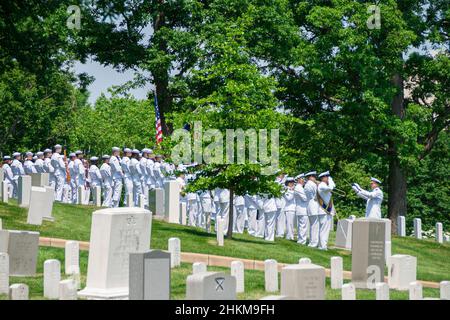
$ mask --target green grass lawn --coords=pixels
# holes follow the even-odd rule
[[[167,249],[167,242],[170,237],[177,237],[181,239],[181,248],[183,252],[190,252],[210,254],[250,259],[263,260],[270,258],[282,263],[297,263],[299,258],[308,257],[315,263],[329,268],[331,256],[342,256],[345,270],[351,271],[351,253],[344,250],[330,249],[326,252],[300,245],[295,242],[282,239],[278,239],[273,243],[252,237],[247,234],[233,236],[231,240],[225,238],[225,247],[216,246],[215,234],[209,234],[199,228],[195,228],[153,220],[151,247],[155,249]],[[0,204],[0,217],[3,221],[3,229],[10,229],[38,231],[43,236],[74,240],[89,241],[91,220],[91,213],[97,208],[86,206],[80,206],[55,203],[53,211],[54,222],[44,221],[42,226],[34,226],[26,224],[26,218],[27,210],[17,207],[11,199],[9,205]],[[392,237],[392,254],[409,254],[417,257],[418,262],[417,279],[439,282],[443,280],[450,280],[450,245],[437,243],[431,240],[417,240],[410,237]],[[333,246],[335,233],[331,232],[329,247]]]
[[[50,259],[58,259],[61,263],[62,280],[69,277],[64,275],[64,250],[58,248],[40,247],[39,254],[36,277],[10,277],[10,284],[17,283],[26,283],[29,287],[31,299],[43,299],[43,265],[45,260]],[[238,295],[238,299],[258,299],[265,296],[280,293],[266,293],[264,289],[264,272],[255,270],[245,270],[245,292]],[[171,276],[171,299],[184,299],[186,290],[185,285],[187,276],[191,274],[192,269],[192,265],[187,263],[182,263],[180,267],[172,269]],[[84,288],[86,279],[88,254],[86,251],[80,251],[81,288]],[[332,300],[341,299],[341,292],[330,288],[330,281],[327,277],[326,286],[326,298]],[[363,290],[357,289],[357,299],[364,300],[375,300],[375,292],[371,290]],[[409,292],[390,290],[390,299],[403,300],[409,298],[408,293]],[[424,288],[424,297],[439,297],[439,290],[435,289]],[[231,271],[228,268],[216,267],[208,267],[208,271],[220,271],[228,273]],[[0,299],[7,299],[7,295],[0,295]]]

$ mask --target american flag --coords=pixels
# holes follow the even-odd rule
[[[161,143],[163,139],[161,123],[160,115],[157,98],[156,91],[154,100],[155,104],[155,121],[156,127],[156,142],[157,144]]]

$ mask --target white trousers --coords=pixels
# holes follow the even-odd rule
[[[271,212],[264,212],[265,226],[265,234],[264,236],[266,241],[274,241],[275,239],[275,231],[276,215],[277,211],[273,211]]]
[[[69,183],[65,183],[63,187],[62,200],[63,203],[72,203],[72,189],[71,182]]]
[[[149,194],[149,190],[148,185],[144,182],[142,182],[142,192],[144,196],[145,200],[144,201],[144,206],[148,208],[149,203],[148,199]]]
[[[123,183],[121,178],[119,179],[115,179],[111,188],[112,188],[111,193],[112,193],[111,198],[111,203],[107,206],[110,207],[115,207],[115,208],[119,207],[122,190]],[[106,196],[107,192],[104,192],[106,198]]]
[[[331,226],[332,218],[332,216],[328,214],[324,214],[326,215],[319,215],[319,249],[326,250]]]
[[[129,206],[128,202],[129,196],[129,194],[133,194],[133,179],[132,181],[131,177],[124,177],[125,192],[124,199],[124,207]]]
[[[56,176],[55,177],[55,200],[61,202],[62,200],[63,189],[64,185],[65,177],[62,175],[58,175]]]
[[[142,190],[142,185],[140,179],[136,179],[133,179],[133,197],[134,205],[135,207],[139,207],[139,196],[143,193]]]
[[[285,213],[283,209],[279,208],[276,213],[276,236],[279,237],[284,237],[286,230],[286,217]]]
[[[235,206],[234,215],[233,219],[234,217],[233,232],[235,232],[241,234],[243,233],[244,229],[245,221],[245,217],[244,210],[245,206],[243,205],[237,205],[239,206]]]
[[[297,243],[302,244],[306,244],[307,240],[308,224],[308,216],[306,215],[296,215],[296,220],[298,237],[297,238]]]
[[[310,215],[312,216],[308,216],[310,225],[310,241],[309,246],[312,247],[317,247],[319,242],[319,216],[317,215]]]
[[[187,208],[189,219],[189,225],[192,226],[197,226],[198,207],[198,205],[197,200],[193,199],[195,200],[188,200],[187,203]]]
[[[77,204],[78,192],[78,190],[77,185],[75,180],[71,179],[70,183],[71,195],[71,203],[73,204]]]
[[[262,210],[259,211],[259,217],[257,213],[256,222],[256,231],[255,236],[259,238],[264,238],[265,228],[266,223],[265,222],[265,218],[264,214]]]
[[[112,200],[113,190],[111,185],[107,185],[103,184],[103,201],[102,206],[105,207],[112,207],[113,203]]]
[[[257,226],[257,209],[253,208],[247,208],[248,222],[248,233],[253,236],[257,235],[256,234]]]
[[[223,219],[225,219],[224,226],[224,235],[227,234],[229,221],[229,202],[221,202],[220,205],[220,217]]]
[[[291,211],[284,211],[285,215],[286,223],[286,239],[289,240],[294,240],[295,228],[295,211],[293,210]]]

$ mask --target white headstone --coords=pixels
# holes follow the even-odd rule
[[[44,297],[51,299],[58,299],[59,295],[59,284],[61,277],[60,262],[55,259],[51,259],[44,262]]]
[[[91,299],[126,299],[128,296],[129,266],[129,254],[133,252],[142,252],[147,250],[150,246],[152,217],[150,211],[138,208],[125,208],[111,208],[94,211],[92,215],[88,266],[86,288],[79,292],[79,296]]]
[[[71,279],[65,279],[67,280],[60,281],[59,284],[59,300],[77,300],[77,286],[75,281]]]
[[[145,195],[141,194],[139,196],[138,203],[138,207],[143,208],[141,209],[145,209],[145,204],[146,200]]]
[[[419,218],[415,218],[413,219],[414,227],[414,237],[417,239],[422,239],[422,228],[421,219]]]
[[[9,185],[6,181],[2,181],[1,184],[2,185],[1,196],[2,202],[7,203],[8,203],[9,199],[9,193],[8,191]]]
[[[81,276],[79,267],[72,266],[72,273],[69,278],[75,282],[75,287],[76,285],[77,290],[81,289]]]
[[[85,190],[84,186],[78,186],[78,188],[77,193],[78,191],[77,200],[77,204],[80,205],[81,205],[85,203],[84,194],[85,196]]]
[[[42,216],[43,220],[54,221],[54,219],[52,215],[53,208],[53,204],[55,199],[55,193],[54,188],[53,188],[50,186],[44,186],[44,188],[46,191],[47,196],[45,204],[46,204],[46,206],[43,212]]]
[[[356,300],[356,289],[354,285],[355,284],[349,283],[345,283],[347,284],[343,284],[341,290],[342,296],[342,300]]]
[[[311,264],[312,262],[310,258],[300,258],[299,260],[299,264]]]
[[[181,262],[181,242],[179,238],[172,237],[174,238],[168,238],[168,251],[170,252],[171,256],[171,268],[177,267],[180,266]]]
[[[0,294],[8,294],[9,292],[9,257],[8,253],[0,252]]]
[[[203,272],[207,272],[207,267],[206,263],[202,262],[194,262],[192,266],[192,274],[202,273]]]
[[[446,242],[450,242],[450,235],[444,235],[444,241]],[[1,220],[0,222],[0,230],[1,228]]]
[[[241,293],[245,291],[244,269],[244,263],[241,261],[232,261],[231,264],[231,275],[235,277],[236,279],[236,291],[237,293]]]
[[[39,232],[9,230],[0,230],[0,252],[4,252],[9,254],[9,272],[10,276],[34,276],[36,272],[36,267],[38,252],[39,236]]]
[[[166,220],[170,223],[179,223],[179,212],[180,204],[179,206],[180,200],[180,187],[179,183],[175,180],[169,180],[164,183],[164,197],[165,203],[164,207],[165,211],[164,215]]]
[[[219,272],[205,272],[203,273],[198,273],[187,277],[186,288],[186,300],[236,300],[236,277]]]
[[[129,284],[129,300],[170,300],[170,253],[159,250],[151,250],[146,252],[130,253]]]
[[[31,194],[29,207],[27,221],[28,224],[41,225],[43,219],[54,220],[51,216],[52,212],[54,197],[54,191],[49,187],[31,187]]]
[[[422,300],[423,298],[423,288],[422,284],[416,281],[415,282],[411,282],[409,285],[409,300]]]
[[[2,230],[2,219],[0,217],[0,230]]]
[[[160,188],[156,188],[149,191],[149,208],[152,213],[156,215],[163,216],[164,216],[164,189]]]
[[[127,196],[127,206],[130,207],[134,207],[134,202],[133,193],[129,193]]]
[[[79,242],[77,241],[66,241],[65,246],[65,274],[67,275],[72,274],[77,271],[79,271]]]
[[[21,207],[27,207],[30,205],[31,185],[31,176],[27,175],[23,175],[18,177],[18,205]]]
[[[388,269],[388,283],[390,288],[394,289],[407,291],[409,288],[409,284],[416,281],[417,258],[412,256],[406,255],[392,255],[390,261],[390,266]]]
[[[347,219],[343,219],[338,221],[336,231],[335,247],[341,248],[344,249],[351,250],[352,232],[352,224],[354,220],[354,219],[349,218]]]
[[[406,221],[404,216],[398,216],[397,221],[397,232],[398,236],[405,237],[406,235]]]
[[[217,231],[216,235],[217,241],[218,246],[224,246],[224,234],[225,220],[220,217],[217,217],[216,221],[217,225]]]
[[[450,281],[441,281],[440,284],[440,299],[450,300]]]
[[[390,299],[389,286],[388,284],[383,282],[378,282],[380,283],[376,283],[376,300],[388,300]]]
[[[272,259],[268,259],[264,261],[265,273],[265,291],[268,292],[274,292],[278,291],[278,264],[276,260]]]
[[[341,289],[343,284],[343,261],[342,257],[331,257],[331,288],[334,289]]]
[[[49,173],[33,173],[29,176],[31,176],[31,180],[32,186],[39,187],[49,186],[50,184],[49,177]]]
[[[282,268],[281,275],[281,279],[280,294],[282,295],[294,297],[301,300],[325,300],[325,268],[314,264],[295,264],[293,265],[288,265]]]
[[[9,291],[9,299],[12,300],[29,300],[29,289],[27,285],[25,284],[14,284],[10,286]]]
[[[186,202],[180,202],[180,224],[185,225],[187,224],[187,206]]]
[[[436,241],[439,243],[443,243],[443,224],[439,222],[437,223],[436,224],[436,234],[435,232]]]
[[[93,201],[95,206],[97,207],[101,207],[102,205],[101,191],[101,187],[100,186],[96,186],[93,191]]]

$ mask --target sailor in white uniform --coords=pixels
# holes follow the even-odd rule
[[[319,222],[319,243],[318,248],[322,250],[327,250],[327,246],[331,225],[333,222],[333,216],[335,215],[335,211],[334,204],[332,198],[332,192],[335,187],[335,183],[330,175],[329,170],[318,175],[321,182],[320,182],[318,186],[319,216],[318,214]]]
[[[224,231],[223,229],[224,234],[227,234],[228,229],[229,225],[229,211],[230,197],[230,193],[228,189],[221,189],[219,196],[220,213],[220,217],[225,220],[224,227]]]
[[[203,216],[204,223],[203,221],[202,223],[202,227],[204,227],[208,233],[211,232],[211,218],[213,207],[212,195],[210,190],[206,190],[200,193],[200,200]]]
[[[89,178],[90,182],[90,187],[94,192],[93,191],[93,195],[97,186],[101,188],[102,186],[102,176],[100,170],[97,165],[99,158],[94,156],[90,158]]]
[[[30,175],[37,172],[34,166],[34,164],[32,160],[33,158],[33,153],[31,152],[26,152],[26,157],[23,165],[25,174],[28,175]]]
[[[134,206],[138,207],[139,203],[139,197],[142,193],[142,174],[141,167],[139,161],[140,154],[139,150],[133,148],[132,153],[132,158],[131,158],[129,166],[131,174],[133,185],[133,194]]]
[[[70,182],[71,198],[70,202],[73,204],[77,204],[78,194],[76,176],[75,168],[74,166],[76,158],[76,154],[74,153],[70,153],[69,155],[69,159],[68,168],[70,176]]]
[[[9,197],[11,197],[13,193],[14,183],[14,176],[12,170],[10,166],[12,162],[12,160],[10,156],[4,156],[3,159],[3,163],[2,168],[4,172],[4,181],[6,181],[8,186],[8,191]],[[1,184],[3,182],[1,181],[0,181]]]
[[[312,171],[305,174],[307,181],[304,188],[308,203],[307,210],[310,226],[310,240],[309,247],[317,247],[319,243],[319,217],[318,219],[319,211],[319,206],[317,198],[317,192],[316,171]]]
[[[102,159],[103,163],[101,167],[100,168],[100,172],[102,180],[102,185],[103,201],[102,206],[107,207],[112,207],[113,205],[112,199],[113,191],[113,183],[114,183],[113,179],[112,168],[109,163],[110,163],[110,158],[112,158],[108,155],[103,155]]]
[[[381,206],[383,199],[383,193],[380,187],[381,181],[377,179],[372,177],[370,184],[372,191],[367,191],[363,189],[356,183],[352,184],[352,189],[356,192],[357,196],[365,200],[367,199],[365,216],[368,218],[375,218],[380,219],[382,218],[381,213]]]
[[[37,173],[43,173],[45,172],[44,165],[44,153],[40,151],[36,153],[37,158],[35,162],[34,163],[34,167]]]
[[[112,154],[109,160],[108,165],[110,166],[112,178],[111,193],[111,203],[106,202],[108,207],[112,207],[117,208],[119,205],[122,191],[123,181],[124,174],[122,169],[120,157],[120,148],[116,147],[112,147]],[[105,206],[105,201],[103,205]],[[105,190],[104,193],[105,195]]]
[[[124,177],[123,182],[124,180],[125,190],[125,194],[123,204],[124,202],[124,206],[129,206],[128,202],[129,194],[133,194],[133,181],[130,169],[130,158],[132,154],[131,149],[125,147],[124,151],[124,155],[122,158],[120,163],[121,165]],[[113,195],[113,205],[115,205],[115,201],[114,194]]]
[[[277,208],[276,221],[276,237],[282,238],[285,234],[286,230],[286,218],[284,210],[285,200],[283,197],[280,197],[275,199],[276,204]],[[283,172],[276,178],[276,182],[280,184],[283,188],[284,187],[286,176]]]
[[[253,236],[256,236],[257,226],[257,215],[258,209],[256,205],[255,207],[256,200],[257,200],[255,195],[248,195],[248,194],[244,196],[245,202],[245,206],[247,211],[248,221],[248,233]]]
[[[17,199],[18,185],[18,180],[21,175],[25,175],[25,172],[23,166],[21,162],[21,155],[19,152],[15,152],[14,154],[13,152],[13,160],[11,164],[11,168],[13,175],[13,197]]]
[[[234,219],[233,232],[241,234],[244,232],[245,222],[245,200],[243,196],[234,196]]]
[[[51,157],[51,164],[54,169],[55,189],[55,200],[60,202],[62,201],[63,189],[65,183],[66,175],[66,170],[64,161],[62,155],[60,154],[62,150],[62,146],[58,144],[54,146],[54,152]]]
[[[142,156],[140,160],[139,161],[141,172],[141,180],[142,190],[145,200],[144,199],[145,207],[147,207],[147,209],[149,204],[148,199],[149,191],[148,180],[147,163],[150,151],[151,150],[147,148],[143,148],[145,149],[142,149]]]
[[[286,240],[294,240],[294,231],[296,206],[295,197],[295,190],[294,192],[295,180],[291,177],[287,177],[285,180],[286,189],[285,189],[283,197],[284,197],[284,211],[286,222]]]
[[[52,151],[51,149],[45,149],[44,152],[44,171],[48,173],[49,173],[49,180],[50,186],[55,190],[56,182],[54,173],[55,171],[51,163]]]
[[[297,239],[297,243],[305,245],[307,241],[308,227],[308,212],[307,214],[308,200],[304,189],[305,179],[304,181],[305,174],[301,174],[294,177],[297,183],[294,189],[294,193],[296,206],[296,216],[297,232],[298,234]]]

